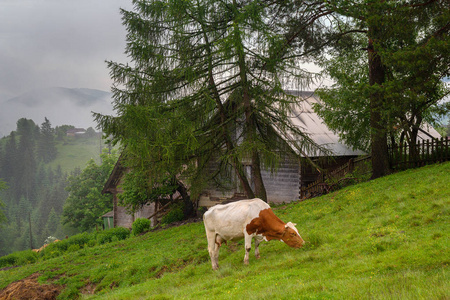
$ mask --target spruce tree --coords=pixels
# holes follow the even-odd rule
[[[206,180],[207,169],[215,160],[223,171],[232,168],[247,197],[258,196],[265,199],[265,190],[261,175],[261,168],[274,168],[281,158],[289,152],[288,142],[299,148],[314,146],[312,141],[290,122],[289,115],[294,100],[285,94],[283,90],[287,76],[293,82],[306,82],[312,79],[310,75],[302,71],[299,61],[307,43],[302,43],[300,32],[319,18],[320,12],[306,24],[294,21],[290,31],[284,29],[282,20],[288,15],[285,3],[257,1],[233,1],[228,3],[209,0],[199,1],[184,1],[179,0],[166,2],[135,0],[134,11],[122,11],[124,23],[127,27],[128,35],[127,53],[132,60],[130,65],[108,62],[115,85],[114,101],[117,117],[96,115],[96,119],[105,133],[126,147],[126,154],[123,158],[133,170],[128,176],[148,177],[150,181],[143,186],[144,191],[156,186],[180,184],[179,177],[188,182],[194,194],[200,191]],[[243,166],[242,161],[248,161],[252,168],[252,182],[248,178]],[[149,200],[144,198],[141,204]]]
[[[7,220],[5,212],[5,205],[1,197],[0,198],[0,228],[2,227],[3,223],[5,223]],[[0,192],[7,189],[8,188],[6,183],[0,179]]]
[[[45,121],[41,125],[39,138],[37,144],[37,158],[43,160],[44,163],[48,163],[55,159],[57,154],[57,151],[55,143],[55,132],[51,125],[50,121],[45,117]]]

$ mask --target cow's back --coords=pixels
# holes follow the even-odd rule
[[[253,219],[258,217],[261,210],[269,208],[271,207],[269,205],[260,199],[256,198],[255,199],[243,200],[223,205],[217,205],[212,207],[205,213],[203,217],[206,230],[213,231],[226,240],[230,240],[242,238],[244,235],[244,230],[247,224],[249,224]]]

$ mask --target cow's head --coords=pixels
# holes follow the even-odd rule
[[[302,247],[305,243],[306,242],[302,239],[297,230],[294,223],[288,222],[289,223],[285,224],[285,229],[281,238],[281,240],[291,247],[298,248]]]

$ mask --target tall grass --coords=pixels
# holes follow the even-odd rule
[[[280,242],[274,241],[262,243],[260,247],[261,259],[257,260],[251,255],[249,267],[243,264],[244,250],[243,243],[229,243],[221,247],[219,259],[220,270],[213,272],[209,259],[203,223],[196,223],[156,232],[90,248],[87,247],[63,256],[27,266],[0,272],[0,287],[39,271],[42,281],[49,280],[65,286],[60,298],[67,299],[75,297],[107,299],[285,299],[447,299],[450,294],[448,270],[449,252],[450,162],[407,171],[343,189],[316,199],[275,207],[274,211],[282,220],[295,222],[307,245],[301,249],[293,249]]]

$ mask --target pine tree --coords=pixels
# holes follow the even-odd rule
[[[5,213],[5,206],[3,201],[1,197],[0,196],[0,228],[3,226],[1,225],[7,221],[7,219]],[[8,188],[6,183],[0,179],[0,192]],[[1,193],[0,195],[1,196]]]
[[[48,216],[48,218],[40,236],[39,245],[43,245],[43,242],[50,236],[56,236],[57,234],[58,227],[60,222],[60,218],[59,217],[53,208],[52,208]]]
[[[39,133],[39,127],[31,120],[23,118],[17,122],[17,132],[20,137],[18,148],[18,156],[17,165],[15,167],[17,171],[17,176],[16,178],[17,186],[15,187],[16,199],[20,199],[20,197],[24,196],[34,204],[35,198],[35,174],[37,167],[35,156],[35,140]]]
[[[283,92],[283,83],[288,75],[292,81],[302,82],[309,81],[312,76],[302,71],[298,58],[311,49],[306,47],[305,29],[319,19],[320,12],[304,23],[296,20],[287,32],[282,21],[293,14],[283,3],[258,1],[235,1],[228,3],[209,0],[201,1],[170,1],[162,6],[160,1],[134,1],[135,11],[122,11],[124,23],[129,31],[127,50],[133,66],[110,62],[109,66],[116,86],[125,85],[124,90],[114,88],[114,103],[118,117],[95,115],[105,133],[126,147],[125,159],[133,170],[129,177],[148,177],[151,181],[142,188],[147,189],[163,184],[176,185],[176,178],[181,177],[188,181],[193,191],[199,191],[205,182],[205,170],[215,159],[223,170],[232,167],[244,191],[249,198],[256,196],[266,199],[265,190],[261,175],[261,168],[272,168],[288,152],[287,139],[299,148],[313,145],[312,141],[290,122],[288,115],[294,101]],[[242,164],[243,160],[251,162],[253,183],[249,180]],[[321,35],[318,27],[315,36]]]
[[[4,149],[1,162],[1,168],[0,170],[1,174],[1,178],[5,179],[12,188],[17,178],[18,153],[18,148],[16,140],[16,134],[13,130],[7,139]]]
[[[48,163],[55,159],[57,154],[57,151],[55,143],[55,132],[51,125],[50,121],[45,117],[45,121],[41,125],[40,134],[37,145],[37,155],[38,159],[43,159],[44,163]]]

